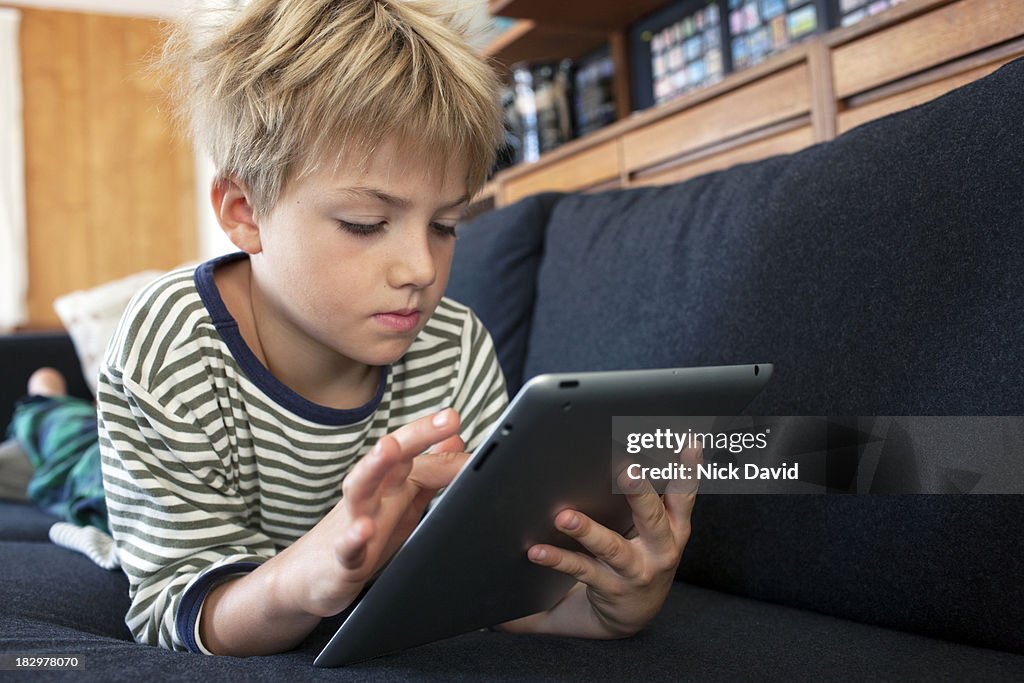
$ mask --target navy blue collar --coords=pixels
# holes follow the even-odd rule
[[[388,379],[389,366],[382,366],[380,379],[376,393],[368,403],[354,409],[337,409],[319,405],[299,395],[271,374],[255,355],[241,336],[237,322],[228,311],[214,280],[214,269],[220,265],[249,257],[245,252],[236,252],[212,259],[201,264],[195,270],[194,281],[201,299],[210,315],[215,327],[243,372],[250,380],[278,405],[301,417],[320,424],[335,426],[350,425],[363,420],[373,414],[381,402]]]

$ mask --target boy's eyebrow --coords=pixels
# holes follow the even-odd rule
[[[367,187],[352,187],[350,188],[337,188],[332,190],[332,194],[353,195],[364,198],[368,197],[380,200],[390,205],[403,209],[407,209],[414,203],[408,199],[391,195],[379,189]],[[439,208],[444,209],[452,209],[468,202],[469,198],[468,194],[464,194],[456,200]]]

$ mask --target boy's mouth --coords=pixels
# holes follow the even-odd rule
[[[420,318],[421,312],[416,309],[403,309],[401,310],[374,314],[374,319],[389,329],[400,332],[406,332],[410,331],[416,327]]]

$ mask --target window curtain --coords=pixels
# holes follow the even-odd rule
[[[19,48],[19,33],[20,15],[17,10],[0,8],[0,332],[7,332],[26,321],[27,264],[21,78]]]

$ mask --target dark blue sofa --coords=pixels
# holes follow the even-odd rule
[[[462,229],[448,294],[473,306],[493,334],[512,389],[538,372],[772,361],[777,375],[749,412],[764,415],[1014,415],[1024,407],[1024,376],[1020,355],[1024,333],[1024,61],[1018,60],[988,77],[923,106],[861,127],[829,143],[670,186],[589,195],[541,195],[478,218]],[[0,506],[0,647],[6,652],[74,654],[84,658],[84,676],[106,680],[225,678],[327,680],[456,679],[489,680],[1024,680],[1024,496],[716,496],[699,497],[692,536],[671,595],[659,617],[639,636],[614,643],[478,632],[337,671],[309,668],[329,624],[296,652],[267,658],[208,658],[134,645],[120,619],[128,604],[126,579],[44,541],[49,518],[17,503]],[[17,338],[0,340],[4,382],[11,374]]]

